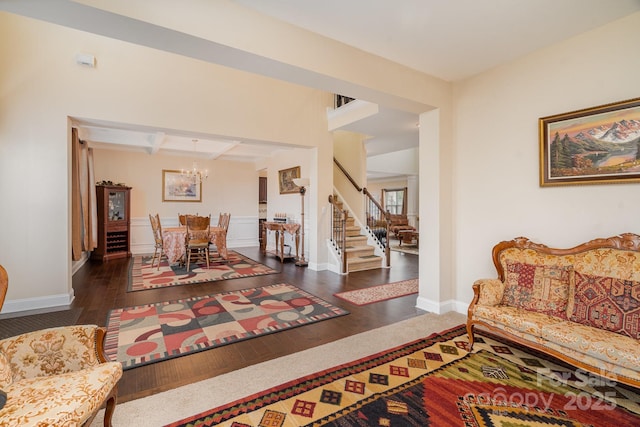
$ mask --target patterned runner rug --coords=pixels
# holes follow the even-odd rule
[[[132,264],[127,291],[129,292],[163,287],[183,285],[232,279],[277,273],[277,271],[257,262],[234,251],[228,251],[228,260],[211,262],[208,270],[205,263],[199,263],[195,266],[190,266],[190,271],[187,271],[184,265],[175,264],[171,265],[163,258],[158,271],[157,264],[151,267],[152,255],[135,256]]]
[[[398,245],[390,245],[390,250],[398,252],[401,252],[414,255],[419,255],[419,250],[416,244],[403,244],[402,246]]]
[[[285,283],[186,299],[111,310],[108,315],[105,348],[108,358],[123,363],[123,368],[127,369],[220,346],[247,339],[348,314],[348,312],[291,285]]]
[[[333,295],[337,297],[356,305],[360,306],[408,295],[418,293],[418,279],[410,279],[402,281],[379,285],[357,290],[341,292]]]
[[[176,422],[168,426],[209,426],[213,425],[243,427],[274,426],[462,426],[466,427],[519,426],[630,426],[640,424],[640,396],[638,392],[592,375],[556,364],[543,355],[530,353],[518,345],[487,335],[478,336],[473,352],[469,353],[465,329],[462,325],[451,330],[346,364],[311,375]]]

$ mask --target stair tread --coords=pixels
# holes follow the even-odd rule
[[[358,246],[347,246],[346,251],[353,251],[371,249],[375,249],[373,246],[369,245],[362,245]]]
[[[353,263],[354,264],[370,262],[377,259],[380,260],[383,258],[377,255],[366,255],[368,256],[364,256],[352,258],[348,260],[349,263]]]

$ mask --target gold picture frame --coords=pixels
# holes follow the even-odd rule
[[[640,182],[640,98],[628,100],[541,118],[539,120],[540,156],[540,186],[551,186],[585,184],[600,184]]]
[[[300,166],[290,168],[281,170],[278,171],[279,193],[282,194],[290,194],[299,192],[299,187],[293,183],[293,179],[300,178]]]
[[[163,170],[162,187],[162,202],[202,202],[202,183],[198,181],[196,176],[184,174],[178,170]]]

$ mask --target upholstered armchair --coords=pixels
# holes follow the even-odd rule
[[[396,238],[400,238],[399,232],[408,230],[409,231],[416,231],[415,227],[411,226],[406,215],[398,214],[390,214],[390,229],[394,234]]]
[[[118,362],[108,362],[103,352],[105,330],[94,325],[78,325],[45,329],[0,340],[0,389],[6,393],[6,402],[0,411],[0,425],[15,426],[88,426],[102,405],[106,402],[104,425],[109,427],[116,402],[117,384],[122,374],[122,365]]]

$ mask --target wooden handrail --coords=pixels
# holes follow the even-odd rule
[[[358,192],[362,192],[362,187],[360,187],[346,170],[335,157],[333,158],[334,162],[347,178],[357,190]]]

